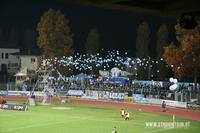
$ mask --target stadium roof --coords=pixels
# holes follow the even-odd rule
[[[179,17],[181,14],[190,12],[196,14],[200,14],[200,9],[198,4],[196,3],[199,3],[198,0],[56,0],[59,1],[63,1],[73,3],[83,4],[101,7],[106,8],[116,9],[126,11],[140,13],[152,15],[167,17]]]

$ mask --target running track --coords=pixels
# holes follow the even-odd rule
[[[77,104],[88,104],[99,105],[111,107],[124,108],[141,109],[147,111],[159,113],[163,114],[174,115],[189,119],[200,121],[200,111],[198,110],[193,110],[177,108],[167,108],[167,111],[165,112],[161,112],[161,110],[159,106],[149,105],[139,104],[135,103],[117,102],[102,101],[98,100],[92,100],[74,99],[70,99],[70,103]],[[3,97],[8,101],[10,100],[14,101],[18,101],[22,100],[25,101],[29,98],[26,96],[5,96],[7,97]],[[60,102],[61,100],[62,99],[56,98],[52,98],[50,102]],[[42,101],[42,98],[36,98],[37,101]]]

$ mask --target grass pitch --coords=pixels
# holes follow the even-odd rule
[[[146,122],[172,122],[173,120],[171,115],[164,115],[157,113],[153,113],[131,109],[127,109],[130,113],[131,120],[127,121],[121,118],[120,113],[120,108],[113,108],[91,105],[66,104],[52,104],[50,105],[40,105],[33,107],[29,107],[29,110],[26,112],[7,110],[0,110],[0,133],[111,133],[113,127],[116,126],[119,133],[196,133],[200,131],[200,121],[195,121],[189,120],[178,117],[174,120],[177,122],[189,122],[189,127],[185,128],[174,128],[152,127],[147,127]]]

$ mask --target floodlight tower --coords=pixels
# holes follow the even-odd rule
[[[54,85],[50,82],[48,81],[51,74],[51,70],[49,70],[48,66],[49,64],[45,61],[47,60],[43,60],[41,66],[37,71],[38,75],[38,78],[34,87],[32,90],[32,91],[31,95],[32,93],[33,95],[36,90],[38,91],[42,91],[43,93],[43,98],[42,103],[45,103],[48,98],[53,96],[54,90],[55,89]]]

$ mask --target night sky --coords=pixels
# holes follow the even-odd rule
[[[59,2],[46,0],[10,0],[4,0],[0,2],[0,29],[5,33],[7,33],[13,28],[19,31],[21,38],[25,29],[30,28],[35,30],[41,16],[44,12],[50,8],[61,10],[61,12],[65,14],[66,18],[69,19],[69,24],[74,35],[74,46],[76,50],[80,52],[83,51],[84,46],[89,30],[93,28],[97,28],[99,30],[102,47],[108,49],[119,49],[123,51],[128,51],[132,55],[136,54],[135,53],[136,31],[139,24],[144,21],[148,22],[150,26],[151,30],[151,41],[152,49],[156,48],[155,47],[156,41],[156,33],[158,28],[162,23],[167,24],[169,32],[169,41],[173,41],[175,37],[174,32],[174,27],[176,23],[176,19],[172,18],[168,18],[153,16],[148,16],[143,14],[139,14],[118,10],[99,8],[90,6],[74,4],[68,4],[63,2]],[[23,45],[20,41],[19,45]]]

